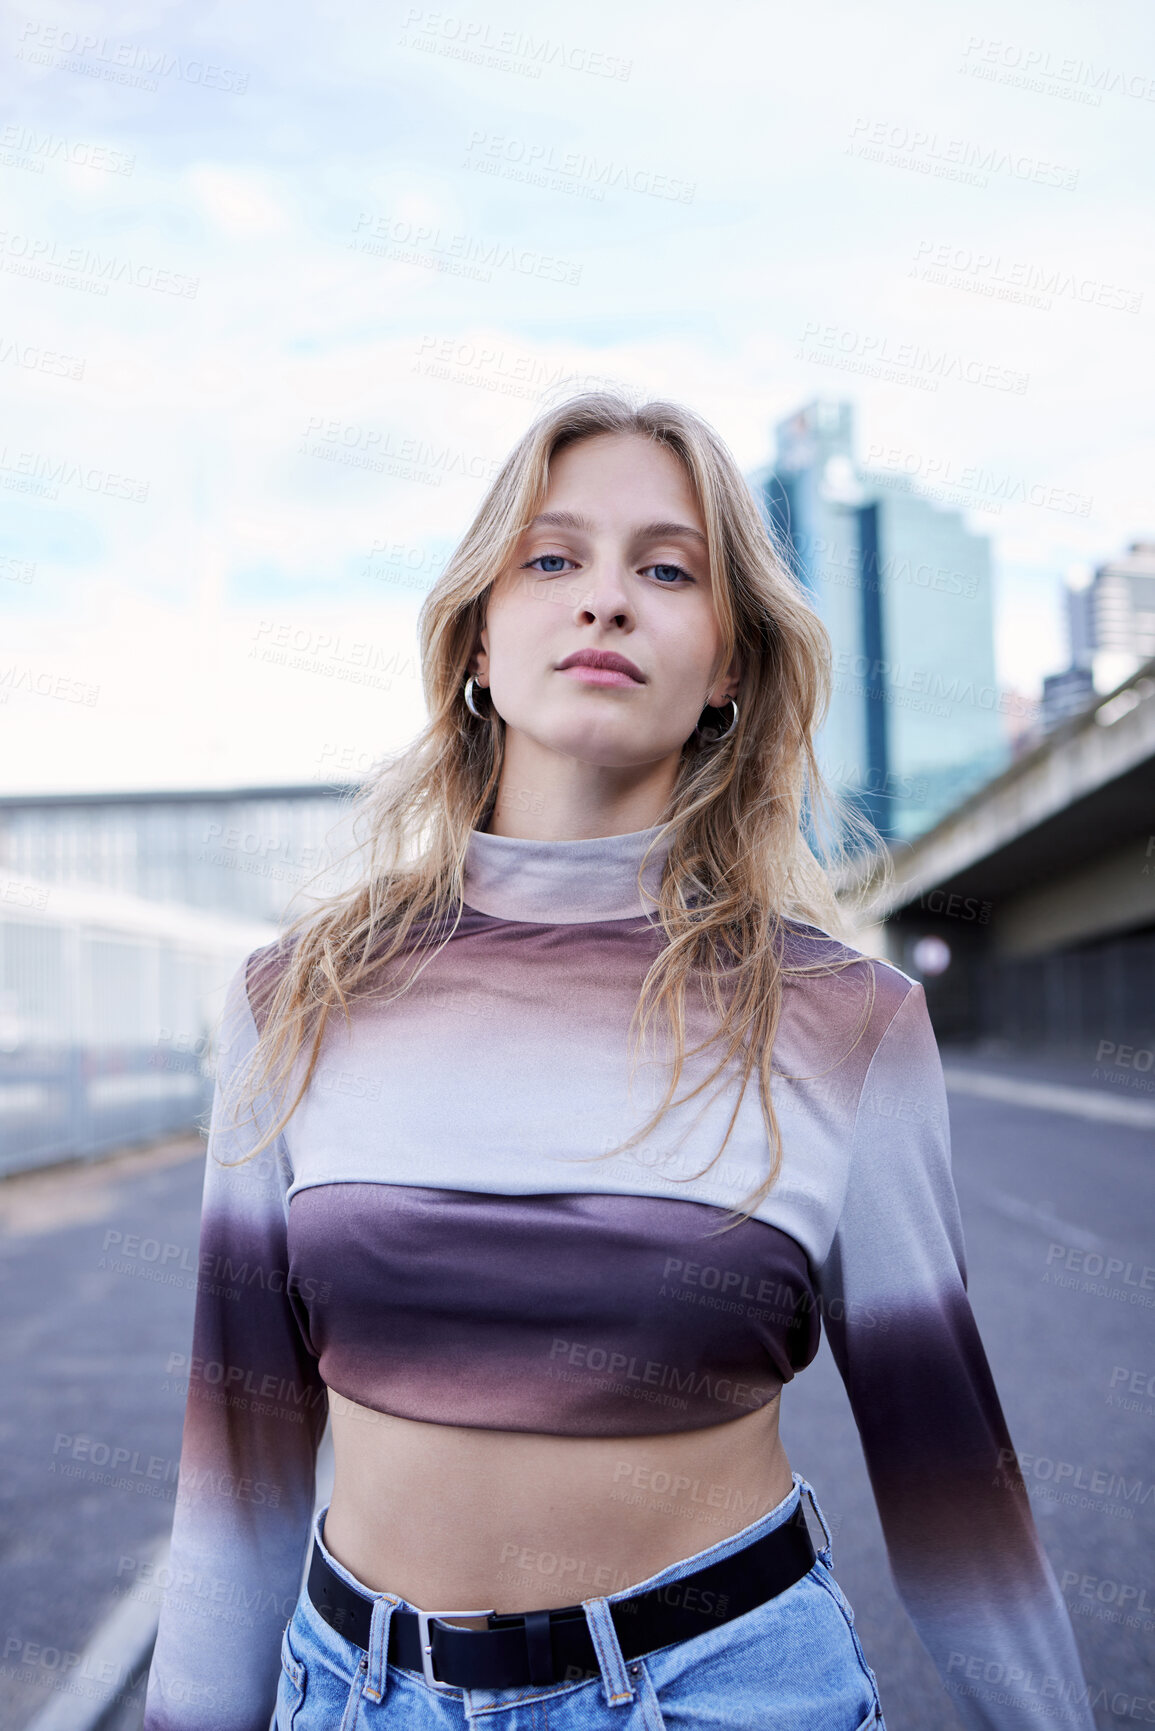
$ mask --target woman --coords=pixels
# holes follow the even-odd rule
[[[876,1688],[831,1568],[826,1522],[777,1434],[781,1387],[813,1359],[824,1323],[860,1428],[899,1589],[968,1726],[1036,1725],[1021,1679],[1049,1678],[1061,1722],[1089,1726],[1070,1626],[1022,1491],[997,1474],[1010,1442],[967,1299],[940,1066],[920,987],[826,935],[838,916],[807,839],[818,781],[810,742],[827,679],[826,636],[775,551],[737,467],[715,433],[686,409],[592,394],[547,411],[517,445],[421,613],[428,727],[367,789],[360,881],[249,958],[228,992],[206,1180],[195,1335],[169,1587],[150,1678],[146,1731],[266,1731],[331,1727],[731,1727],[834,1731],[883,1726]],[[313,1519],[315,1455],[328,1413],[336,1465],[331,1503]],[[816,1554],[802,1507],[805,1492],[822,1531]]]

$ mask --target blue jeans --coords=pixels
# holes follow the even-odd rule
[[[483,1726],[489,1731],[690,1731],[702,1727],[723,1731],[885,1731],[874,1675],[867,1664],[853,1625],[853,1613],[831,1573],[829,1530],[809,1484],[795,1472],[793,1489],[779,1505],[739,1532],[635,1585],[583,1602],[600,1669],[580,1680],[508,1689],[432,1690],[421,1675],[384,1661],[392,1609],[418,1609],[394,1594],[371,1592],[329,1554],[322,1539],[325,1509],[316,1516],[316,1540],[336,1573],[375,1602],[368,1652],[340,1635],[320,1617],[303,1589],[284,1635],[274,1731],[462,1731]],[[806,1491],[826,1537],[814,1566],[800,1581],[746,1614],[627,1663],[623,1659],[608,1607],[616,1600],[677,1580],[742,1548],[791,1517]]]

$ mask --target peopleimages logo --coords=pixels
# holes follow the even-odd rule
[[[136,157],[113,147],[45,132],[17,123],[9,123],[0,129],[0,154],[25,160],[15,165],[34,167],[37,172],[42,172],[44,161],[64,161],[71,165],[127,176],[132,176]]]
[[[1136,289],[1109,283],[1095,277],[1078,275],[1059,266],[1045,265],[1028,260],[1005,258],[999,253],[925,240],[918,243],[910,275],[948,286],[965,287],[999,298],[1050,308],[1053,299],[1065,297],[1072,302],[1110,310],[1139,313],[1144,295]]]
[[[500,240],[461,233],[443,232],[439,227],[381,213],[361,212],[356,220],[349,246],[354,250],[400,262],[408,262],[488,282],[494,269],[507,269],[521,276],[573,285],[580,283],[583,266]]]
[[[155,49],[49,23],[26,20],[17,52],[19,58],[35,64],[52,65],[105,80],[154,91],[158,89],[158,78],[165,77],[225,93],[240,94],[247,90],[248,74],[193,56],[185,56],[167,49]]]
[[[1029,387],[1030,375],[998,363],[944,349],[932,348],[911,340],[896,341],[886,334],[811,320],[807,324],[795,349],[795,357],[874,377],[882,377],[928,391],[936,391],[942,379],[1023,396]]]
[[[1007,175],[1013,179],[1069,190],[1077,188],[1080,170],[1023,152],[1015,152],[961,138],[941,135],[935,130],[857,117],[845,153],[944,178],[961,180],[986,187],[989,175]]]
[[[1021,713],[1025,706],[1023,700],[1014,693],[954,676],[947,677],[937,670],[909,667],[900,662],[889,662],[883,659],[872,660],[864,654],[842,650],[833,655],[832,664],[835,675],[871,681],[871,690],[890,696],[895,689],[933,700],[939,700],[945,705],[959,704],[1002,713]]]
[[[150,482],[56,456],[25,450],[17,451],[2,445],[0,449],[0,474],[26,478],[43,484],[47,498],[56,498],[60,487],[72,486],[87,492],[139,503],[147,503],[150,487]]]
[[[12,274],[28,275],[40,280],[56,281],[100,295],[107,295],[109,284],[126,284],[132,287],[188,299],[197,298],[200,279],[159,267],[147,261],[99,253],[83,246],[65,245],[50,237],[28,235],[22,232],[5,229],[0,231],[0,267]]]
[[[566,184],[568,190],[580,187],[593,197],[603,198],[605,189],[620,189],[686,204],[693,202],[696,184],[643,165],[589,155],[577,149],[566,150],[540,141],[525,140],[476,128],[469,137],[464,166],[474,170],[533,178],[533,184],[548,184],[551,176]]]
[[[537,37],[512,29],[496,30],[491,23],[442,10],[411,5],[406,14],[399,43],[539,79],[544,65],[620,81],[629,80],[634,62],[574,43],[564,43],[548,37]]]
[[[957,464],[953,457],[907,450],[875,441],[868,448],[866,460],[874,479],[884,479],[887,472],[918,482],[921,491],[933,497],[950,495],[967,504],[974,497],[976,509],[998,513],[1005,504],[1020,504],[1086,517],[1093,508],[1093,496],[1031,477],[990,470],[974,464]]]
[[[963,897],[957,893],[938,889],[919,896],[918,905],[933,913],[981,924],[989,924],[992,903],[988,900],[979,902],[975,897]]]
[[[959,71],[973,76],[1044,91],[1048,85],[1057,93],[1098,106],[1104,93],[1150,102],[1155,100],[1155,75],[1126,70],[1108,63],[1099,65],[1074,56],[1061,56],[1047,48],[972,35],[968,40]]]

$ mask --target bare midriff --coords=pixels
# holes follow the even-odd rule
[[[778,1433],[779,1399],[726,1424],[669,1434],[581,1438],[425,1423],[376,1412],[329,1391],[336,1474],[323,1534],[329,1552],[369,1589],[394,1593],[422,1610],[519,1612],[564,1606],[627,1588],[739,1531],[784,1500],[792,1488],[792,1472]]]

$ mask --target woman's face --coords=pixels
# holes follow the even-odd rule
[[[722,705],[737,689],[740,662],[721,668],[722,640],[714,612],[705,527],[681,462],[666,448],[636,434],[598,434],[568,447],[552,462],[547,497],[492,588],[473,668],[507,727],[507,754],[517,733],[546,751],[610,769],[640,768],[680,754],[707,703]],[[571,664],[575,655],[604,651],[629,663],[624,672]]]

